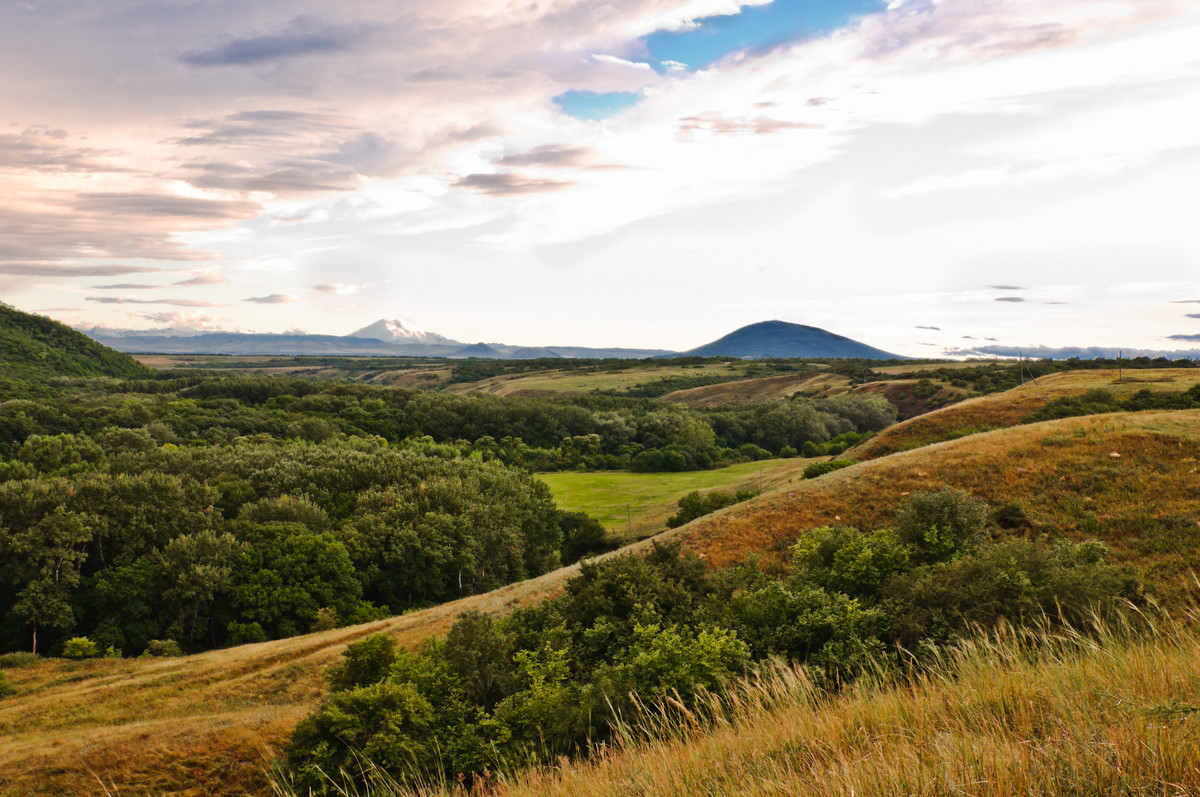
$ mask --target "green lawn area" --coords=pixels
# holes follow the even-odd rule
[[[666,519],[676,511],[678,498],[694,490],[704,491],[716,489],[731,491],[762,488],[768,490],[792,480],[799,481],[804,467],[814,460],[795,458],[744,463],[714,470],[676,473],[633,473],[621,471],[543,473],[537,476],[551,488],[557,504],[565,510],[585,512],[626,542],[650,536],[666,529]]]

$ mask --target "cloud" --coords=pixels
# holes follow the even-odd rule
[[[85,301],[103,304],[162,304],[183,307],[223,307],[228,305],[218,302],[181,299],[136,299],[120,297],[85,297]]]
[[[220,328],[221,323],[230,320],[213,315],[191,311],[175,311],[169,312],[140,314],[139,317],[146,319],[154,323],[174,328],[205,330],[209,331]]]
[[[1185,315],[1186,318],[1200,319],[1200,313],[1190,313]]]
[[[162,271],[159,267],[116,264],[104,264],[90,265],[70,263],[20,262],[0,262],[0,274],[24,276],[51,276],[63,278],[72,277],[109,277],[140,273],[152,273]]]
[[[1009,291],[1023,291],[1028,289],[1024,287],[1011,285],[990,285],[989,288],[994,290]]]
[[[935,331],[940,331],[941,329],[940,327],[936,326],[921,325],[917,325],[913,328],[919,329]]]
[[[304,301],[302,298],[289,294],[280,294],[276,293],[267,296],[246,298],[242,301],[260,304],[283,304]]]
[[[1200,304],[1200,299],[1195,300],[1172,300],[1171,303],[1182,304]]]
[[[221,275],[216,271],[201,271],[194,277],[174,283],[179,286],[200,286],[226,283],[230,281]]]
[[[993,300],[997,302],[1018,303],[1023,303],[1027,301],[1024,297],[1016,297],[1008,296],[1006,297],[998,297]]]
[[[86,172],[91,173],[109,173],[123,171],[106,160],[114,155],[116,151],[90,147],[82,147],[69,145],[69,134],[64,130],[45,127],[30,127],[19,133],[0,135],[0,163],[5,169],[24,170],[52,173]]]
[[[344,26],[328,25],[312,17],[298,16],[280,33],[236,38],[218,47],[208,50],[187,52],[180,56],[180,61],[188,65],[205,67],[216,66],[249,65],[306,55],[338,52],[350,49],[361,37],[361,32]]]
[[[1171,340],[1186,341],[1200,341],[1200,334],[1176,334],[1167,336],[1167,339]]]
[[[776,133],[787,130],[810,129],[816,126],[809,123],[780,120],[762,116],[753,118],[745,117],[726,117],[715,111],[702,114],[680,118],[677,123],[677,133],[680,137],[687,138],[698,132],[720,135],[745,134],[763,135]]]
[[[165,286],[158,285],[131,283],[121,283],[119,284],[97,285],[91,286],[92,289],[109,290],[159,290]]]
[[[511,153],[495,159],[491,162],[499,166],[534,167],[583,167],[590,161],[594,151],[590,147],[575,146],[564,144],[546,144],[524,151]]]
[[[78,194],[69,204],[77,211],[87,213],[100,213],[124,216],[165,217],[176,219],[189,218],[211,221],[231,221],[250,215],[258,209],[258,203],[243,201],[221,201],[178,196],[169,194],[102,192]]]
[[[574,182],[524,177],[514,173],[477,173],[468,175],[453,183],[454,187],[465,188],[480,193],[492,196],[508,196],[556,191],[574,186]]]
[[[348,295],[356,293],[363,286],[355,285],[349,285],[341,283],[323,284],[311,286],[313,290],[328,295]]]

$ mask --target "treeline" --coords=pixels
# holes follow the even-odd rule
[[[501,397],[488,394],[450,395],[361,384],[271,377],[220,377],[197,375],[104,384],[58,382],[39,399],[17,398],[0,402],[0,456],[12,456],[30,435],[81,434],[94,436],[109,428],[147,428],[159,443],[223,444],[255,435],[320,442],[338,437],[378,436],[392,443],[426,437],[483,458],[531,470],[592,469],[631,469],[643,471],[674,471],[709,468],[721,464],[795,454],[808,444],[823,445],[839,435],[877,431],[896,421],[896,409],[880,396],[857,393],[825,399],[797,399],[704,411],[642,399],[589,396],[542,398]]]
[[[656,547],[646,556],[624,556],[584,566],[562,596],[497,620],[478,612],[462,615],[444,639],[432,641],[416,652],[400,651],[382,634],[352,644],[330,676],[330,692],[323,704],[297,726],[287,749],[287,761],[298,792],[333,790],[373,763],[404,784],[451,782],[582,755],[611,739],[621,718],[635,718],[642,709],[682,719],[702,710],[701,694],[720,693],[727,683],[774,659],[800,663],[816,683],[835,690],[867,670],[916,667],[935,660],[964,633],[1001,622],[1058,621],[1077,623],[1111,610],[1120,599],[1142,600],[1137,578],[1106,563],[1104,545],[989,540],[994,521],[1010,521],[1021,514],[1010,506],[993,513],[978,499],[949,490],[915,495],[899,511],[894,528],[870,532],[835,526],[806,532],[794,548],[789,572],[772,571],[755,561],[717,573],[674,548]]]
[[[484,591],[545,572],[559,564],[565,526],[575,537],[573,550],[587,550],[593,529],[556,510],[547,487],[525,472],[461,457],[456,449],[428,444],[398,449],[377,438],[313,443],[260,439],[191,447],[162,444],[149,430],[111,428],[94,436],[65,434],[27,437],[11,459],[0,464],[0,650],[57,651],[71,635],[86,635],[102,649],[136,656],[158,640],[172,640],[187,651],[293,635],[321,626],[358,622],[426,604]]]
[[[1049,401],[1041,408],[1022,419],[1023,424],[1068,417],[1124,411],[1200,409],[1200,385],[1195,385],[1187,390],[1178,392],[1158,392],[1142,389],[1122,400],[1108,388],[1097,388],[1078,395],[1066,396]]]

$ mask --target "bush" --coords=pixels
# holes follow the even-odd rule
[[[182,656],[183,652],[179,644],[175,640],[169,639],[164,640],[149,640],[145,655],[156,657],[175,657]]]
[[[808,479],[815,478],[840,469],[848,467],[856,463],[846,460],[827,460],[829,461],[815,463],[808,465],[803,472],[803,478]]]
[[[15,689],[9,684],[6,677],[2,671],[0,671],[0,698],[9,696],[15,693]]]
[[[67,641],[64,646],[62,654],[63,658],[72,659],[84,659],[96,657],[100,655],[100,651],[96,643],[86,637],[76,637]]]
[[[699,491],[693,491],[684,496],[677,502],[678,512],[668,518],[666,522],[668,528],[676,528],[702,516],[712,513],[719,509],[739,503],[755,496],[758,492],[750,491],[740,491],[734,494],[718,490],[714,490],[702,495]]]
[[[1,654],[0,655],[0,670],[5,669],[14,669],[28,666],[40,661],[40,657],[34,653],[26,651],[21,651]]]
[[[913,548],[918,563],[949,561],[977,548],[985,539],[984,527],[988,517],[988,508],[985,502],[962,491],[951,489],[930,492],[926,491],[914,493],[898,511],[895,524],[895,530],[901,542]]]

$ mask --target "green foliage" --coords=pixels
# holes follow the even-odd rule
[[[703,494],[698,491],[693,491],[680,498],[677,503],[678,512],[668,518],[666,522],[668,528],[677,528],[697,518],[711,513],[723,508],[749,499],[758,494],[754,491],[739,491],[735,494],[719,490],[714,490]]]
[[[1139,583],[1128,574],[1106,564],[1104,547],[1096,543],[1043,545],[1021,542],[955,550],[955,557],[921,564],[929,540],[922,537],[909,546],[897,532],[834,527],[809,532],[796,544],[792,573],[783,580],[767,574],[754,561],[714,575],[675,547],[655,546],[647,556],[621,556],[602,562],[585,562],[562,596],[516,612],[499,622],[480,612],[462,614],[443,642],[430,642],[417,653],[397,653],[390,638],[376,635],[353,643],[331,673],[331,695],[296,731],[287,749],[291,772],[300,786],[318,788],[318,770],[348,772],[351,781],[362,780],[360,753],[406,785],[453,782],[458,774],[467,789],[478,775],[582,754],[611,739],[617,721],[647,709],[653,716],[688,715],[705,694],[721,694],[728,680],[775,656],[802,664],[816,683],[833,690],[866,672],[921,665],[923,651],[950,644],[968,628],[1034,619],[1077,623],[1093,610],[1106,611],[1121,597],[1138,599]],[[932,518],[947,528],[972,529],[978,507],[961,495],[931,494],[914,498],[900,513],[920,524]]]
[[[381,632],[349,644],[343,654],[343,660],[331,668],[327,676],[332,691],[344,691],[379,682],[387,676],[397,659],[395,640]]]
[[[82,334],[46,317],[23,313],[0,302],[0,372],[8,379],[28,379],[43,380],[53,377],[110,377],[133,378],[147,376],[152,372],[131,357],[104,346]]]
[[[1191,409],[1200,408],[1200,384],[1185,391],[1172,393],[1140,390],[1122,401],[1110,390],[1103,388],[1096,388],[1080,395],[1066,396],[1047,402],[1044,406],[1022,419],[1023,424],[1068,417],[1124,411]]]
[[[915,561],[920,563],[948,561],[976,549],[985,540],[985,525],[988,518],[988,508],[985,502],[967,493],[950,488],[932,492],[915,492],[898,511],[895,523],[895,531],[899,540],[913,549]]]
[[[86,637],[74,637],[67,641],[63,648],[62,654],[63,658],[72,659],[84,659],[96,657],[100,655],[100,650],[96,643]]]
[[[15,694],[16,690],[8,682],[6,675],[0,670],[0,699]]]
[[[155,639],[149,641],[144,655],[148,655],[152,657],[177,657],[183,655],[183,651],[179,644],[173,639]]]
[[[803,472],[803,478],[808,479],[815,478],[837,470],[851,466],[856,463],[849,460],[828,460],[828,461],[813,463],[807,466]]]
[[[791,583],[797,586],[812,586],[862,599],[871,600],[896,575],[910,569],[911,552],[891,530],[864,533],[848,526],[823,527],[804,533],[793,548],[793,571]]]
[[[8,653],[0,654],[0,670],[5,669],[12,669],[24,667],[37,663],[40,659],[39,655],[26,651],[19,651]]]
[[[611,550],[616,547],[615,543],[609,540],[607,532],[601,523],[583,512],[572,512],[560,511],[558,524],[562,534],[561,558],[564,565],[572,564],[588,555]]]

